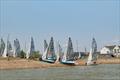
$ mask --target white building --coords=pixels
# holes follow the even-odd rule
[[[100,50],[100,54],[112,54],[113,52],[113,48],[114,50],[115,45],[113,46],[105,46]]]
[[[120,53],[120,46],[116,45],[113,50],[113,53]]]
[[[109,54],[117,56],[120,55],[120,46],[116,45],[111,45],[113,46],[105,46],[100,50],[100,54]]]

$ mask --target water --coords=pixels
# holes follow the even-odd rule
[[[120,80],[120,64],[108,64],[104,65],[90,66],[82,66],[68,67],[50,68],[34,69],[26,69],[10,70],[0,70],[0,80]]]

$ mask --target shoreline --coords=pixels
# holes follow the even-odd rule
[[[0,70],[5,70],[20,69],[37,69],[44,68],[59,67],[72,67],[72,66],[59,63],[60,62],[57,62],[53,64],[48,63],[39,61],[32,60],[20,59],[12,59],[8,61],[7,59],[0,59]],[[98,59],[97,62],[98,66],[100,64],[120,64],[120,58],[111,58],[113,59],[109,58],[111,59]],[[77,64],[74,66],[87,66],[85,65],[86,61],[87,60],[83,60],[81,59],[76,61]]]

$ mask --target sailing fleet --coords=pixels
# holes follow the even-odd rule
[[[53,63],[60,62],[62,64],[70,65],[74,65],[76,64],[73,54],[74,56],[74,51],[71,37],[68,38],[67,47],[66,45],[64,53],[61,46],[58,42],[57,50],[57,54],[56,55],[54,44],[54,40],[52,36],[49,43],[49,45],[45,39],[44,42],[44,51],[42,55],[39,60],[45,62],[49,63]],[[9,40],[9,36],[8,36],[6,44],[5,43],[1,37],[0,46],[0,56],[5,57],[11,57],[9,56],[15,57],[19,57],[20,55],[21,48],[20,45],[19,40],[17,39],[14,40],[14,45],[13,49],[12,46]],[[90,52],[88,58],[87,62],[86,60],[86,65],[92,65],[96,64],[97,58],[98,58],[97,51],[97,44],[95,38],[93,38],[92,41]],[[26,57],[27,59],[32,58],[30,57],[34,54],[35,48],[33,37],[31,37],[30,47],[27,53],[26,52]]]

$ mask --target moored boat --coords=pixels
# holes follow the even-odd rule
[[[47,49],[44,49],[44,52],[42,56],[42,61],[50,63],[55,63],[56,59],[56,57],[54,47],[54,41],[52,36],[48,47],[45,40],[44,43],[44,45],[47,45],[43,47]]]
[[[97,52],[97,44],[95,38],[92,39],[92,44],[90,52],[88,57],[88,61],[87,61],[86,65],[97,65],[96,60],[97,62],[97,55],[98,57]]]
[[[75,65],[74,57],[71,55],[74,54],[73,49],[72,41],[70,37],[69,38],[66,50],[63,56],[62,57],[61,61],[59,61],[63,64],[70,65]]]

